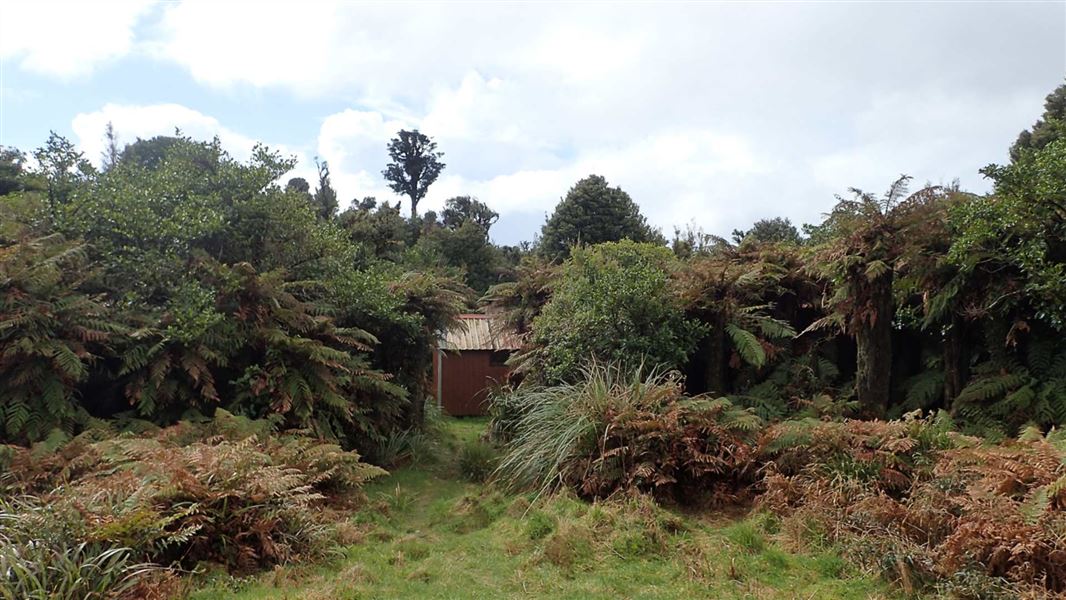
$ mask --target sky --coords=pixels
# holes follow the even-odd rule
[[[582,177],[596,173],[630,193],[648,219],[669,237],[678,226],[724,236],[761,218],[787,217],[797,224],[817,221],[851,187],[880,192],[902,173],[913,176],[918,184],[960,182],[968,191],[989,191],[979,168],[1004,161],[1015,136],[1040,116],[1045,95],[1066,80],[1066,2],[473,3],[388,2],[84,1],[1,0],[0,7],[0,144],[30,150],[43,144],[51,129],[75,142],[91,161],[100,163],[105,125],[111,121],[122,144],[180,129],[194,138],[219,137],[225,149],[243,160],[257,141],[299,159],[293,175],[314,181],[314,158],[328,161],[342,204],[367,196],[397,201],[382,179],[387,142],[400,128],[417,128],[435,139],[447,165],[419,209],[439,209],[449,196],[474,195],[502,215],[491,235],[500,244],[533,239],[560,198]]]

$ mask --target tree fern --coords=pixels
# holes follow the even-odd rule
[[[106,305],[79,290],[87,274],[85,255],[81,247],[54,236],[26,240],[0,250],[0,360],[0,440],[27,442],[41,439],[55,429],[71,432],[88,417],[78,399],[78,385],[87,378],[90,367],[101,354],[107,351],[109,338],[118,328],[108,320]]]

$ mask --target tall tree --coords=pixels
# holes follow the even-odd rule
[[[443,153],[437,151],[436,143],[429,137],[416,130],[400,130],[395,138],[391,139],[387,147],[390,160],[382,174],[389,183],[390,188],[396,193],[406,195],[410,200],[412,221],[417,215],[417,205],[425,196],[430,186],[434,183],[445,166],[439,159],[443,157]]]
[[[1041,118],[1028,130],[1021,132],[1010,150],[1011,160],[1016,162],[1026,150],[1038,150],[1055,140],[1066,137],[1066,83],[1058,87],[1045,98],[1045,110]]]
[[[118,164],[120,153],[117,136],[114,131],[113,123],[109,121],[106,126],[105,131],[105,148],[101,157],[103,171],[109,170]]]
[[[13,147],[0,146],[0,196],[6,195],[24,188],[23,178],[26,171],[26,157],[24,153]]]
[[[557,206],[554,212],[542,228],[540,247],[540,252],[551,259],[562,259],[569,256],[570,248],[576,244],[590,245],[627,239],[637,242],[666,244],[660,232],[649,226],[632,198],[619,187],[610,187],[604,177],[592,174],[576,183]]]
[[[323,219],[329,219],[336,215],[339,206],[335,189],[332,187],[330,173],[327,161],[320,162],[316,159],[315,163],[318,170],[318,175],[319,179],[317,188],[312,196],[312,203],[318,216]],[[290,180],[290,185],[296,180]],[[295,185],[300,185],[297,181]]]

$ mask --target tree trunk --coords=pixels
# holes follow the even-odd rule
[[[726,380],[726,333],[724,324],[721,319],[716,319],[706,340],[706,354],[705,376],[706,392],[723,396],[726,392],[725,388]]]
[[[966,322],[957,315],[953,315],[951,323],[945,334],[943,345],[944,393],[944,408],[950,411],[953,407],[954,400],[962,390],[969,378],[969,352],[966,346]]]
[[[414,197],[415,196],[410,196],[411,216],[411,220],[413,223],[418,215],[417,210],[417,205],[419,200]]]
[[[892,273],[888,273],[867,284],[869,306],[873,311],[873,315],[861,321],[856,329],[857,359],[856,386],[857,398],[862,409],[878,415],[882,415],[890,403],[890,384],[892,361],[892,327],[893,315],[892,288],[893,278]]]

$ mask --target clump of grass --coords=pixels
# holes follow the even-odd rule
[[[766,540],[751,522],[745,521],[732,526],[729,531],[728,537],[729,541],[738,547],[750,553],[758,553],[763,551],[766,547]]]
[[[729,531],[729,540],[739,548],[751,553],[761,552],[766,546],[766,540],[753,524],[747,521],[743,521],[732,526]]]
[[[545,542],[543,551],[546,559],[557,566],[568,569],[572,568],[590,559],[593,555],[593,546],[594,540],[593,533],[589,528],[579,524],[564,524]]]
[[[528,538],[535,541],[545,538],[555,530],[556,524],[554,517],[544,512],[538,510],[529,514],[526,524],[525,532]]]
[[[458,470],[461,477],[469,482],[480,483],[486,481],[496,468],[498,461],[498,453],[490,444],[476,440],[464,444],[459,450],[457,461]]]

